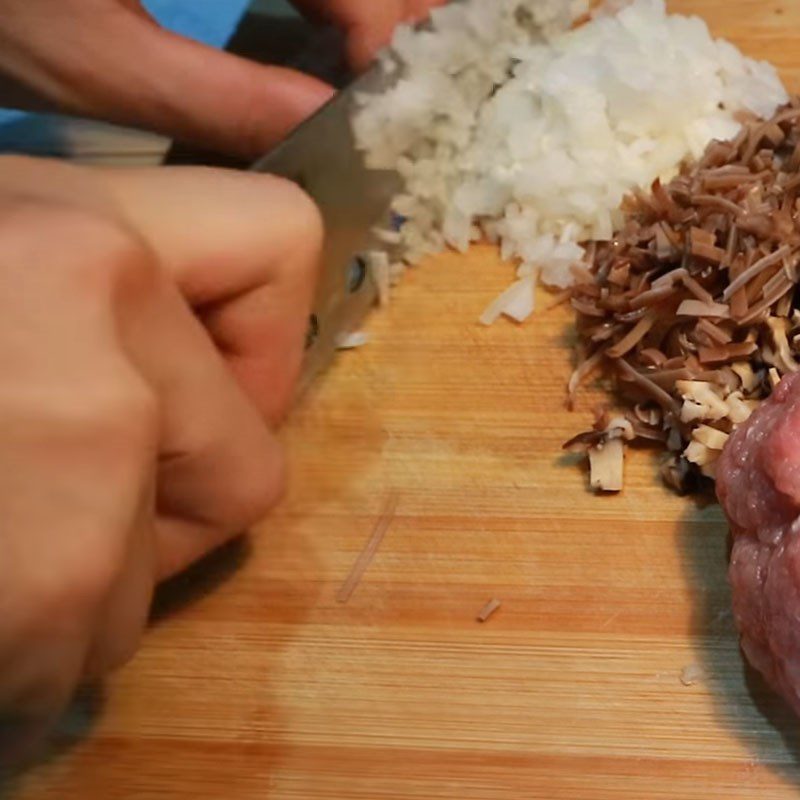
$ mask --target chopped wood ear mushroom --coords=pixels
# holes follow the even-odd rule
[[[671,183],[654,182],[650,194],[637,190],[623,203],[624,224],[611,241],[589,243],[590,257],[576,274],[570,300],[578,313],[577,326],[587,357],[581,361],[570,383],[570,402],[589,373],[600,369],[615,379],[635,440],[656,442],[669,453],[662,473],[668,483],[683,492],[702,476],[713,477],[714,465],[728,435],[748,418],[786,374],[800,371],[800,149],[800,99],[796,98],[770,120],[744,119],[742,131],[732,142],[712,142],[697,164],[687,164]],[[622,477],[622,438],[610,436],[605,426],[597,427],[577,445],[589,451],[595,487],[617,486]]]

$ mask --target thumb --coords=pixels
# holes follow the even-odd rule
[[[55,104],[60,110],[150,130],[219,151],[250,158],[262,154],[331,97],[334,89],[313,78],[285,68],[264,66],[200,44],[164,30],[134,6],[115,3],[107,13],[83,14],[80,2],[66,0],[65,6],[73,6],[72,18],[58,13],[33,44],[28,37],[25,48],[34,50],[26,63],[16,65],[17,81],[23,74],[33,89]]]

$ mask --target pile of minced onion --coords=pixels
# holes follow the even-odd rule
[[[353,122],[356,139],[372,168],[398,170],[405,184],[392,209],[404,222],[400,230],[381,232],[389,253],[375,253],[369,260],[384,298],[405,267],[449,246],[464,251],[476,240],[497,241],[504,257],[517,264],[517,282],[487,309],[481,320],[488,325],[502,315],[521,322],[533,314],[535,281],[563,288],[573,283],[572,265],[584,256],[583,241],[609,239],[622,222],[620,203],[631,189],[649,187],[655,178],[674,175],[684,158],[699,159],[710,140],[731,138],[739,132],[739,112],[769,117],[788,97],[772,65],[747,58],[730,43],[712,37],[703,19],[667,13],[664,0],[605,0],[590,17],[588,0],[461,0],[433,10],[429,27],[400,29],[382,61],[394,84],[382,94],[363,96]]]

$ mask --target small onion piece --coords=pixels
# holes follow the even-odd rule
[[[363,332],[341,333],[336,339],[336,346],[338,350],[353,350],[361,348],[368,344],[370,340],[369,334]]]
[[[535,309],[535,277],[526,277],[514,283],[490,304],[479,318],[480,323],[485,326],[491,326],[503,315],[508,316],[517,322],[521,323],[527,320],[533,313]]]

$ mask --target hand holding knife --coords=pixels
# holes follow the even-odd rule
[[[360,255],[372,246],[371,230],[387,217],[392,198],[401,186],[397,173],[368,169],[356,145],[350,124],[358,93],[379,91],[389,80],[379,65],[375,67],[339,93],[315,115],[302,125],[274,150],[254,165],[253,170],[279,175],[294,181],[312,197],[322,212],[326,233],[319,284],[309,328],[308,349],[299,388],[302,393],[314,378],[331,363],[340,336],[356,330],[375,301],[376,287],[365,261]]]

